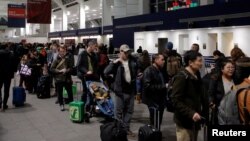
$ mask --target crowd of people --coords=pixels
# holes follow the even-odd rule
[[[78,48],[79,54],[72,45],[60,45],[55,43],[49,44],[26,44],[2,43],[0,50],[0,89],[4,84],[4,97],[2,101],[2,93],[0,93],[0,108],[6,110],[8,107],[7,103],[9,95],[10,84],[15,72],[20,73],[20,80],[18,85],[25,88],[30,94],[37,93],[37,87],[39,78],[44,75],[50,75],[50,88],[55,87],[55,92],[61,111],[65,110],[64,105],[73,101],[72,82],[72,75],[76,75],[82,82],[83,92],[81,99],[86,105],[86,111],[89,111],[86,81],[98,81],[102,80],[105,84],[114,94],[114,108],[115,118],[124,122],[128,135],[136,136],[130,129],[130,122],[132,118],[134,110],[134,98],[147,105],[149,110],[150,123],[153,125],[155,112],[152,107],[160,112],[158,119],[162,122],[165,108],[174,113],[174,121],[176,124],[176,129],[177,141],[190,141],[196,139],[202,124],[224,125],[233,124],[242,124],[235,106],[236,99],[230,98],[223,98],[227,95],[233,95],[235,87],[243,82],[250,74],[250,60],[239,47],[232,48],[231,57],[227,58],[224,54],[217,50],[213,52],[215,63],[212,67],[211,72],[207,72],[205,66],[205,59],[199,51],[199,45],[195,44],[182,56],[175,50],[172,42],[167,43],[166,47],[164,52],[150,56],[148,52],[141,47],[137,51],[139,55],[133,55],[129,46],[125,44],[121,45],[119,49],[119,57],[113,61],[110,61],[107,54],[107,48],[102,44],[98,45],[95,41],[89,41],[85,48],[80,44]],[[68,94],[67,100],[63,96],[63,88],[65,88]],[[74,62],[74,55],[78,56],[77,63]],[[229,103],[232,105],[229,110],[225,103]]]

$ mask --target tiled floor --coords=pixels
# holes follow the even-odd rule
[[[12,106],[11,102],[12,98],[12,89],[10,93],[9,104],[8,102],[9,108],[6,112],[0,112],[0,141],[100,141],[100,129],[101,121],[103,121],[103,118],[98,118],[94,117],[89,124],[85,123],[81,124],[72,123],[69,119],[68,111],[61,112],[59,106],[55,104],[56,98],[44,99],[37,99],[36,95],[27,94],[27,100],[25,107],[20,108],[16,108]],[[146,107],[142,104],[135,104],[135,110],[133,118],[131,125],[131,129],[137,134],[139,127],[143,125],[148,122],[148,112]],[[172,120],[172,114],[165,112],[163,121],[162,130],[164,138],[164,141],[175,141],[175,126]]]

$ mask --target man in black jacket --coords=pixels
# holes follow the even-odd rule
[[[111,88],[115,93],[115,115],[116,119],[122,120],[124,122],[125,126],[126,129],[129,136],[133,137],[136,135],[130,131],[130,123],[134,109],[134,99],[136,92],[136,84],[137,68],[137,64],[135,60],[130,57],[130,50],[128,45],[125,44],[120,47],[120,57],[116,60],[108,65],[108,66],[103,73],[107,76],[113,75],[114,81],[111,87]]]
[[[8,49],[7,45],[3,44],[5,45],[1,45],[0,50],[0,84],[0,109],[5,110],[8,108],[7,102],[9,97],[9,92],[11,81],[11,80],[14,76],[15,69],[14,60],[14,56],[12,52],[8,50]],[[1,91],[3,84],[4,86],[4,98],[2,102],[2,91]]]
[[[153,65],[149,66],[144,72],[143,81],[144,90],[143,88],[143,102],[148,105],[150,116],[150,121],[151,125],[154,125],[154,118],[155,110],[153,109],[157,109],[160,113],[159,121],[161,124],[164,111],[164,102],[166,94],[167,84],[166,84],[162,73],[161,70],[163,68],[165,61],[164,56],[161,54],[157,54],[153,56]],[[156,127],[159,129],[160,129],[160,127]],[[155,119],[156,120],[159,118]]]
[[[77,63],[77,75],[80,80],[81,78],[83,89],[82,102],[83,100],[86,106],[87,106],[86,109],[87,113],[90,110],[89,103],[85,103],[87,102],[87,90],[86,81],[100,81],[100,78],[98,72],[98,58],[95,52],[97,48],[97,43],[94,41],[90,41],[86,50],[80,53]],[[88,118],[86,121],[88,122]],[[90,102],[89,100],[88,102]]]
[[[175,120],[177,130],[176,131],[177,137],[177,141],[196,141],[197,139],[198,132],[200,129],[200,124],[203,118],[201,115],[205,109],[202,109],[202,107],[206,107],[207,101],[205,101],[205,98],[202,92],[202,82],[199,75],[199,71],[202,66],[202,55],[199,53],[195,51],[187,51],[184,56],[185,70],[179,72],[175,78],[175,80],[173,83],[173,88],[171,96],[175,109],[174,118],[174,122]]]

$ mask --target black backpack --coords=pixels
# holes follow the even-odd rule
[[[186,79],[188,78],[188,74],[184,71],[180,71],[180,73],[179,73],[173,77],[169,80],[167,92],[165,105],[168,112],[172,112],[172,114],[175,110],[173,104],[173,102],[171,96],[172,94],[174,81],[175,81],[177,76],[184,75]]]
[[[124,124],[121,122],[117,120],[113,121],[115,122],[110,122],[100,126],[101,134],[100,132],[101,141],[128,141],[127,136],[127,132],[125,128],[124,129]]]

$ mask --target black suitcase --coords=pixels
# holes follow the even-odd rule
[[[40,77],[38,82],[37,89],[37,98],[41,99],[46,98],[50,98],[50,76],[48,75],[44,75]]]
[[[154,125],[150,125],[148,124],[143,126],[139,128],[138,139],[138,141],[162,141],[162,132],[160,130],[160,124],[159,115],[160,115],[158,110],[156,108],[152,108],[155,110],[154,119]],[[157,121],[156,118],[156,117],[158,117]]]

